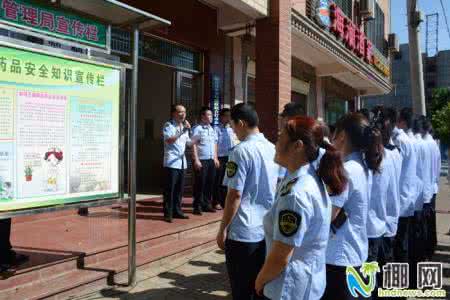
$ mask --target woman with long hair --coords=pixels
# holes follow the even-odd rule
[[[370,126],[369,121],[362,113],[351,113],[344,116],[337,122],[333,142],[334,146],[340,151],[344,158],[344,167],[349,181],[343,193],[331,197],[332,207],[332,222],[331,227],[332,231],[329,238],[326,257],[327,269],[327,285],[325,293],[322,299],[342,300],[349,299],[354,299],[347,286],[346,277],[346,267],[354,267],[357,271],[367,259],[368,255],[367,218],[368,214],[369,199],[373,172],[378,173],[383,155],[383,146],[381,133],[377,128]]]
[[[273,300],[278,299],[319,299],[325,289],[325,258],[327,242],[330,229],[331,205],[327,190],[334,194],[340,194],[345,188],[347,181],[344,172],[342,160],[338,152],[327,142],[325,147],[326,151],[321,159],[317,172],[311,163],[316,161],[319,155],[319,146],[316,140],[322,129],[314,119],[307,117],[295,117],[284,124],[276,146],[275,162],[288,170],[288,174],[281,183],[277,191],[274,205],[264,218],[264,229],[268,253],[263,267],[259,273],[255,285],[257,293]]]

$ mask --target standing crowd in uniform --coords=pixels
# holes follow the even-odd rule
[[[390,262],[409,263],[411,289],[416,286],[416,263],[431,260],[437,243],[435,207],[439,181],[441,157],[437,142],[433,139],[431,122],[425,116],[415,116],[408,107],[399,112],[390,108],[377,107],[372,110],[346,114],[330,129],[324,122],[302,115],[300,105],[288,103],[279,118],[280,131],[276,145],[272,144],[258,128],[259,119],[254,107],[248,104],[240,104],[220,112],[220,125],[212,127],[212,114],[210,108],[203,108],[200,113],[200,123],[192,129],[186,118],[186,109],[181,105],[172,106],[172,120],[164,125],[164,166],[168,174],[164,197],[164,218],[171,223],[173,218],[186,218],[181,209],[184,174],[187,167],[185,152],[186,145],[192,147],[192,162],[195,176],[193,209],[195,215],[223,209],[223,217],[217,236],[217,245],[224,250],[233,299],[237,300],[262,299],[354,299],[347,287],[346,268],[351,266],[358,270],[366,262],[378,262],[380,266]],[[371,298],[377,298],[376,289]],[[378,287],[382,281],[380,277],[377,281]]]

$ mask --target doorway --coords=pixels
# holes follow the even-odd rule
[[[139,64],[138,119],[137,160],[137,187],[138,193],[147,194],[162,194],[164,182],[163,160],[164,146],[162,135],[162,129],[164,125],[170,118],[170,109],[172,104],[181,103],[186,107],[188,119],[192,124],[200,109],[201,105],[201,76],[185,72],[169,67],[163,65],[141,60]],[[186,186],[190,185],[191,178],[190,169],[190,161],[188,158],[188,173],[186,177]],[[187,151],[187,158],[191,157]]]

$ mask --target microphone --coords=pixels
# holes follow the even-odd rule
[[[185,119],[182,124],[183,124],[183,132],[190,131],[190,129],[185,126],[187,126],[187,122]]]

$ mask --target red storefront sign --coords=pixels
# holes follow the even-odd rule
[[[365,35],[364,30],[360,30],[343,12],[340,7],[333,3],[330,7],[330,16],[331,20],[330,31],[335,34],[338,39],[341,39],[348,49],[354,52],[358,56],[364,59],[367,63],[372,64],[374,63],[373,54],[373,45],[371,41],[367,39]]]

